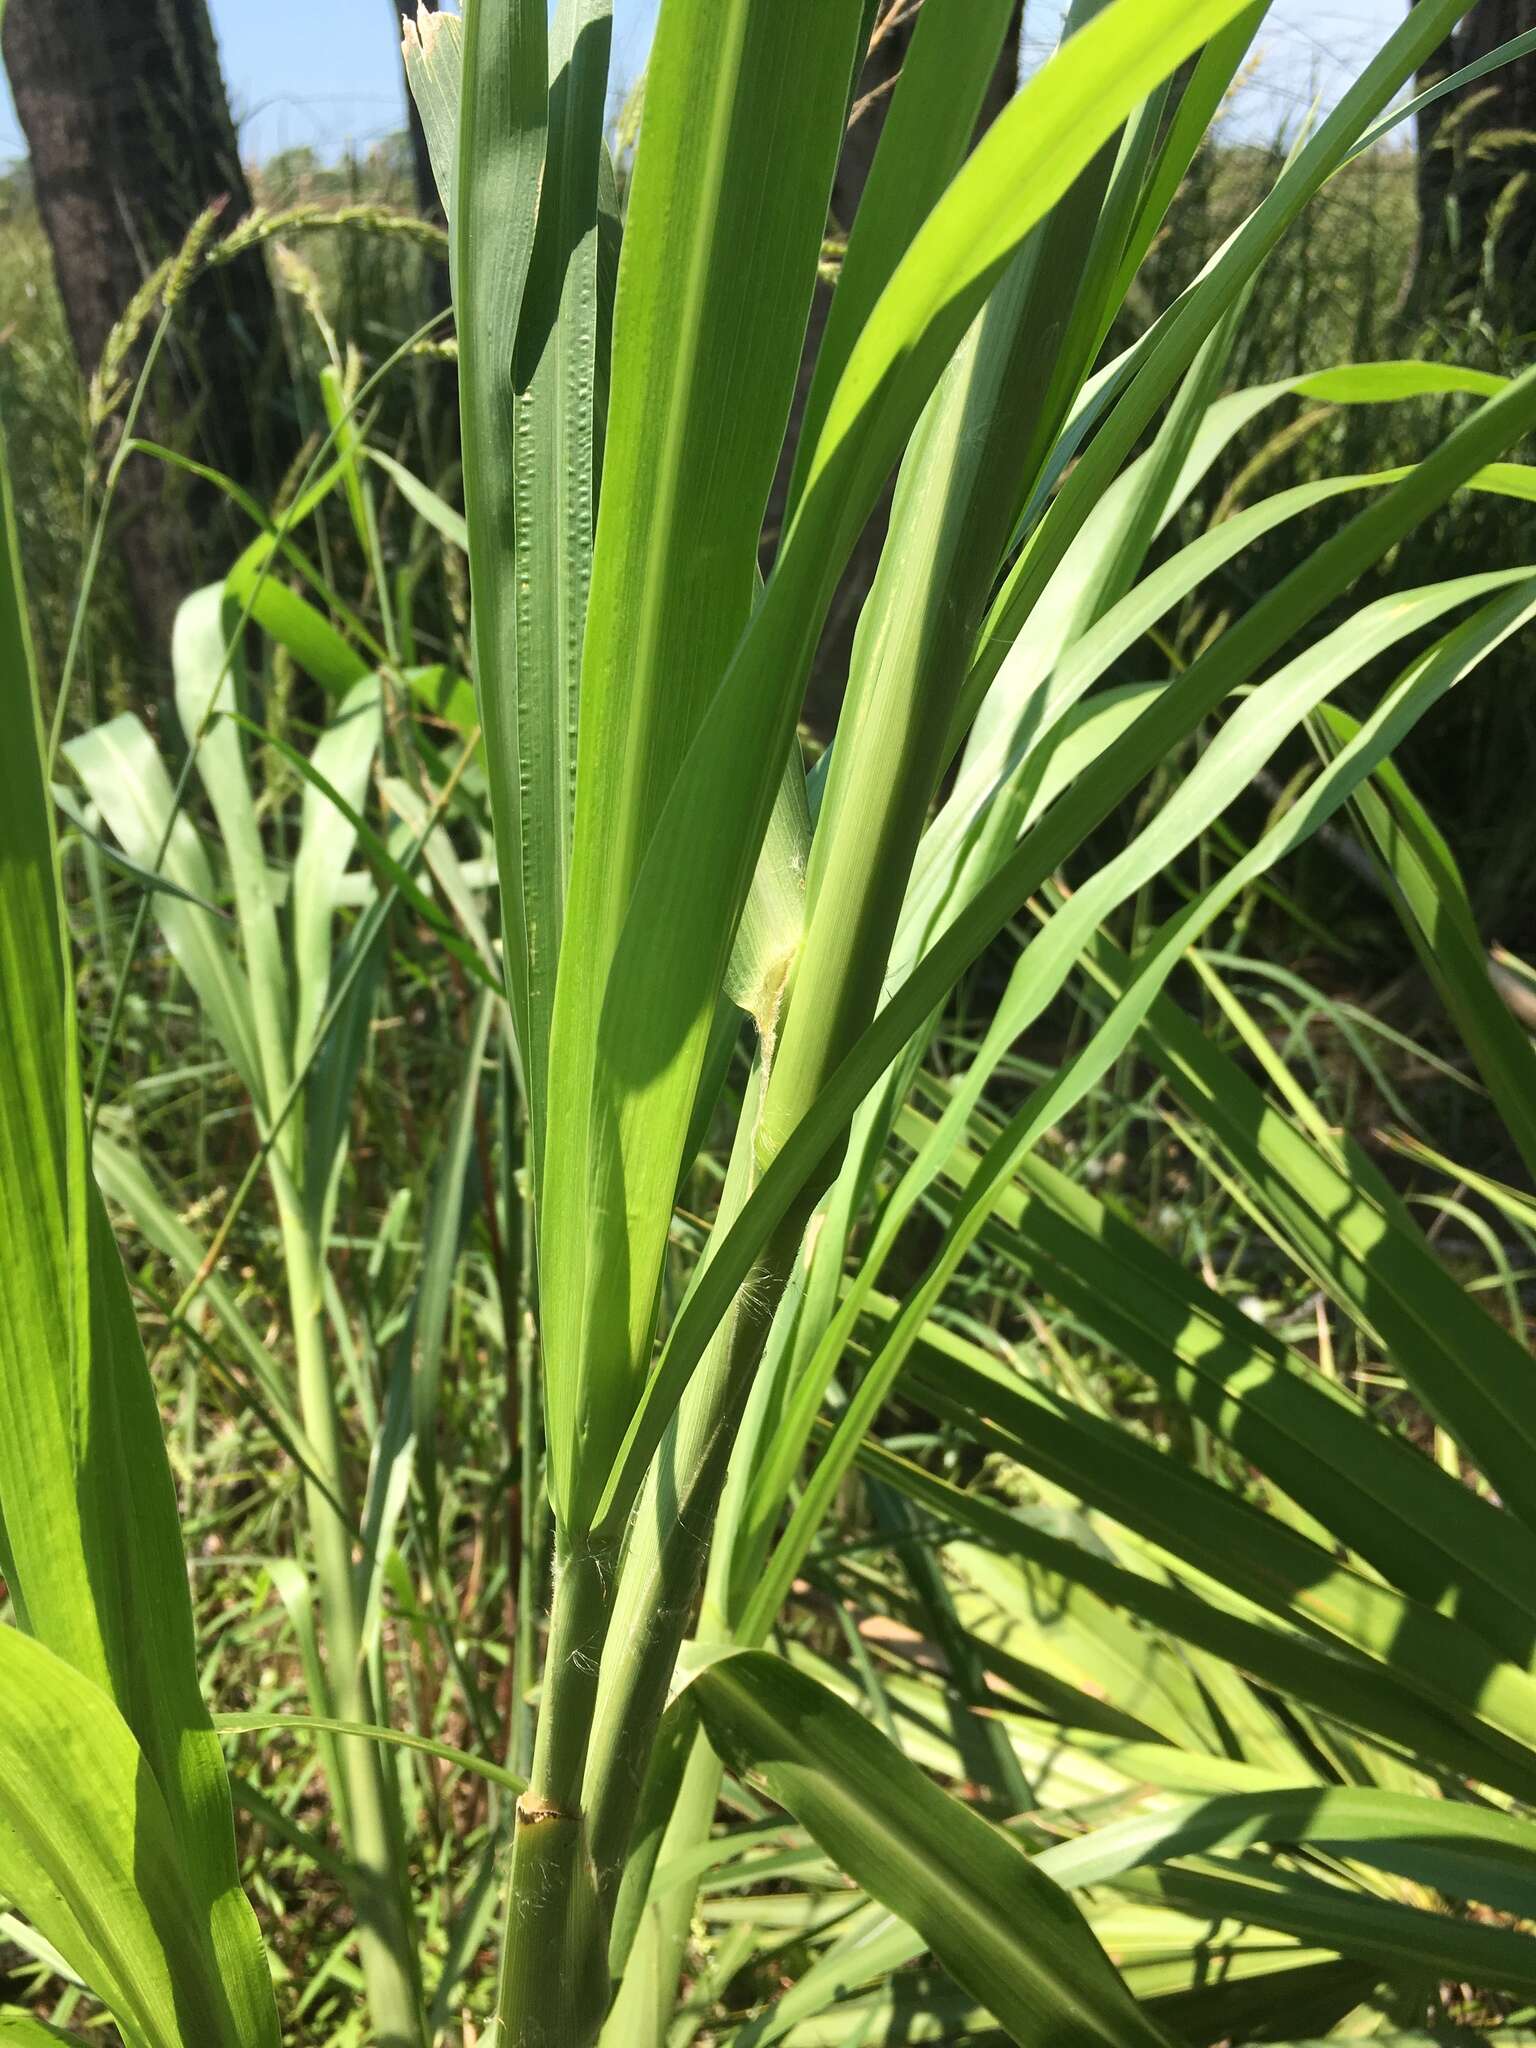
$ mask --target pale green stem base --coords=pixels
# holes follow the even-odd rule
[[[323,1297],[319,1251],[302,1215],[279,1195],[296,1349],[300,1414],[325,1485],[305,1485],[306,1513],[314,1556],[322,1637],[332,1696],[329,1710],[342,1719],[372,1724],[376,1706],[362,1655],[361,1617],[352,1569],[352,1532],[335,1502],[344,1499],[343,1472],[335,1397],[322,1338]],[[427,2038],[417,1972],[416,1946],[383,1756],[378,1744],[339,1738],[335,1750],[343,1778],[344,1844],[358,1877],[352,1895],[365,1988],[376,2048],[425,2048]]]
[[[652,1745],[701,1581],[714,1519],[741,1415],[800,1241],[805,1218],[797,1212],[780,1228],[695,1375],[650,1473],[632,1526],[598,1689],[584,1789],[600,1888],[610,1908],[619,1883]]]
[[[529,1789],[518,1801],[496,2008],[505,2048],[593,2048],[607,2007],[609,1992],[606,1936],[581,1803],[581,1783],[613,1576],[612,1559],[585,1552],[564,1555],[557,1568],[541,1705]]]
[[[660,1897],[646,1901],[633,1937],[618,1994],[600,2038],[600,2048],[665,2048],[677,2005],[677,1995],[696,1904],[696,1887],[687,1883],[672,1886]],[[679,1793],[656,1860],[656,1869],[708,1839],[711,1831],[724,1768],[701,1733],[694,1740]]]

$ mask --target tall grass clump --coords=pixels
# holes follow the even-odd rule
[[[1073,0],[1061,48],[968,148],[1009,24],[1009,0],[926,0],[806,381],[799,370],[835,166],[878,10],[863,0],[662,0],[624,205],[604,138],[610,20],[604,1],[478,0],[462,17],[423,13],[405,48],[449,223],[463,451],[463,512],[375,439],[374,381],[332,356],[310,471],[221,582],[188,598],[176,634],[177,770],[132,715],[45,743],[9,521],[0,646],[13,735],[0,814],[0,977],[12,1055],[0,1078],[0,1497],[14,1626],[1,1631],[0,1889],[136,2048],[275,2040],[278,2019],[235,1855],[228,1784],[199,1682],[169,1463],[99,1179],[239,1356],[298,1480],[279,1584],[309,1696],[300,1716],[247,1708],[219,1732],[290,1725],[322,1758],[373,2042],[422,2044],[459,2026],[455,1996],[494,1929],[497,1969],[467,1993],[486,2037],[525,2048],[619,2048],[691,2038],[1154,2044],[1410,2029],[1453,1981],[1519,2010],[1535,1997],[1536,1609],[1536,1410],[1522,1331],[1449,1270],[1376,1159],[1319,1113],[1229,979],[1211,931],[1322,829],[1358,828],[1518,1158],[1536,1166],[1531,1044],[1496,997],[1456,863],[1392,760],[1404,737],[1536,612],[1536,565],[1479,569],[1363,596],[1361,580],[1463,494],[1528,501],[1536,376],[1418,360],[1332,360],[1229,388],[1267,262],[1313,200],[1404,113],[1393,103],[1463,8],[1424,0],[1261,188],[1215,256],[1117,352],[1120,313],[1267,10],[1263,0]],[[48,784],[87,846],[127,871],[242,1098],[286,1283],[286,1340],[272,1356],[198,1243],[99,1099],[86,1119]],[[388,950],[426,934],[468,1000],[462,1078],[402,1302],[377,1313],[404,1210],[379,1225],[367,1301],[346,1298],[336,1213]],[[1327,1349],[1273,1326],[1045,1156],[1079,1113],[1114,1114],[1142,1070],[1185,1151],[1315,1297]],[[1378,416],[1444,400],[1446,429],[1418,461],[1313,477],[1179,526],[1236,437],[1302,402]],[[474,1162],[501,1283],[492,1385],[506,1396],[494,1485],[471,1512],[442,1384]],[[831,746],[807,773],[796,720],[842,569],[892,476],[895,497]],[[515,1793],[445,1914],[403,1750]],[[469,568],[470,648],[419,661],[413,591],[380,523],[383,490]],[[497,1692],[476,1683],[451,1601],[465,1529],[514,1505]],[[1295,566],[1187,646],[1163,624],[1265,537],[1310,520]],[[1038,1300],[1044,1365],[998,1344],[955,1300],[982,1257]],[[397,1634],[445,1621],[468,1734],[422,1716]],[[1138,1431],[1102,1401],[1067,1339],[1086,1333],[1152,1392],[1173,1427]],[[267,642],[315,686],[310,732],[277,731],[245,664]],[[1344,1344],[1388,1370],[1432,1422],[1429,1456],[1337,1371]],[[379,631],[329,583],[303,536],[340,506]],[[1289,794],[1245,837],[1226,820],[1276,762]],[[1019,1043],[1070,1004],[1062,1056],[1025,1063]],[[786,457],[789,504],[771,562],[760,560],[765,506]],[[1527,1230],[1530,1196],[1484,1173],[1478,1197]],[[985,994],[979,1031],[954,1019],[964,986]],[[827,1626],[783,1626],[808,1593]]]

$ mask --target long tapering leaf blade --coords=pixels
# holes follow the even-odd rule
[[[41,722],[4,458],[0,448],[0,685],[11,741],[0,753],[0,1007],[8,1056],[0,1069],[0,1224],[7,1250],[0,1264],[0,1499],[19,1606],[37,1639],[117,1708],[161,1800],[187,1900],[185,1929],[160,1925],[159,1934],[215,1961],[199,2028],[209,2042],[276,2044],[276,2007],[255,1921],[239,1884],[227,1774],[198,1685],[192,1614],[175,1495],[155,1400],[123,1270],[87,1154],[74,1000],[57,886],[51,812],[43,775]]]
[[[678,770],[754,604],[759,531],[792,397],[862,12],[857,0],[666,0],[647,76],[645,115],[627,215],[614,314],[612,383],[582,677],[576,815],[567,919],[580,940],[561,955],[556,998],[541,1250],[553,1491],[566,1519],[591,1513],[603,1450],[611,1447],[648,1352],[670,1197],[691,1105],[666,1087],[652,1159],[668,1188],[658,1205],[652,1172],[636,1175],[625,1132],[650,1122],[642,991],[610,971],[632,891]],[[725,976],[724,956],[707,969],[710,1014]],[[774,783],[790,748],[788,729],[776,741]],[[577,1481],[578,1444],[588,1473]]]
[[[1166,2037],[1137,2007],[1077,1911],[1005,1834],[947,1795],[862,1717],[802,1673],[763,1653],[742,1652],[706,1667],[690,1684],[710,1740],[733,1767],[764,1785],[859,1884],[916,1928],[957,1981],[983,2001],[1021,2048],[1101,2048],[1110,2043],[1150,2048]]]

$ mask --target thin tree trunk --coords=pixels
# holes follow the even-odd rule
[[[4,14],[3,53],[31,160],[37,200],[72,341],[83,375],[92,376],[113,328],[149,272],[180,248],[203,209],[220,200],[231,223],[251,208],[204,0],[11,0]],[[259,251],[200,278],[177,311],[159,376],[140,420],[141,435],[174,444],[258,491],[276,482],[293,446],[289,416],[272,403],[282,362],[273,292]],[[228,532],[222,498],[144,457],[126,464],[119,493],[120,533],[146,664],[162,672],[175,606],[213,562],[209,541]]]

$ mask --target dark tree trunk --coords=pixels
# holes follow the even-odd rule
[[[111,331],[148,274],[179,249],[204,208],[222,201],[230,225],[252,205],[226,100],[205,0],[11,0],[4,13],[3,54],[30,155],[36,194],[70,334],[84,376],[93,375]],[[140,416],[139,434],[175,445],[258,491],[274,485],[293,447],[291,424],[272,402],[282,361],[273,291],[259,250],[201,277],[177,308],[158,377]],[[233,533],[217,492],[189,484],[157,462],[135,457],[124,466],[120,488],[121,548],[127,565],[145,662],[162,671],[175,607]]]
[[[1482,289],[1496,318],[1524,332],[1536,327],[1536,58],[1527,55],[1426,108],[1418,117],[1417,193],[1420,219],[1418,248],[1406,303],[1419,315],[1431,315],[1454,298]],[[1511,37],[1536,27],[1536,0],[1478,0],[1459,27],[1439,46],[1418,75],[1421,90],[1483,56]]]
[[[853,221],[875,157],[891,96],[916,28],[916,7],[877,35],[857,82],[851,119],[835,175],[831,205],[832,226],[845,232]],[[842,700],[858,617],[876,570],[887,530],[892,487],[888,487],[855,547],[833,603],[818,651],[807,695],[806,717],[813,730],[830,735]],[[821,282],[813,300],[791,426],[765,521],[765,567],[777,543],[799,424],[830,307],[831,287]],[[1018,0],[978,122],[977,138],[1016,91],[1024,0]],[[878,17],[890,16],[890,0],[884,0]]]

